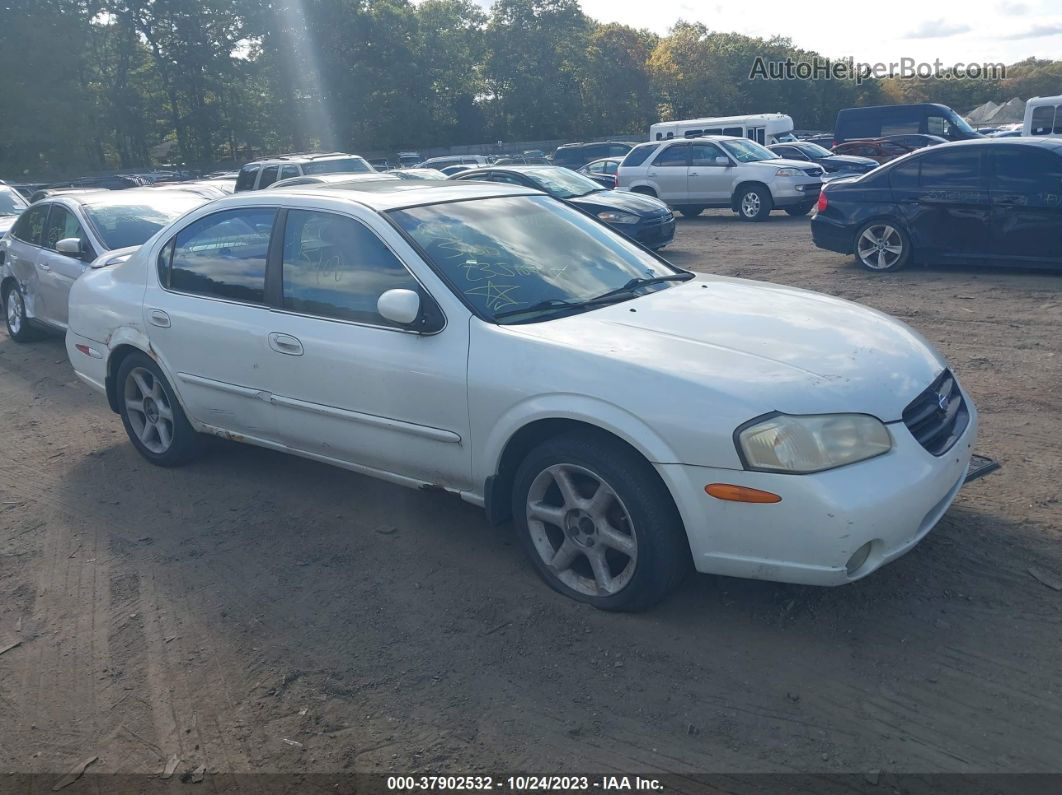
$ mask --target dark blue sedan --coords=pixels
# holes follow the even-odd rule
[[[782,158],[792,160],[801,160],[815,163],[821,166],[829,173],[865,173],[877,167],[878,162],[870,158],[857,156],[836,154],[815,143],[805,141],[770,145],[766,147]]]
[[[675,218],[666,204],[656,198],[634,193],[609,190],[588,177],[567,168],[552,166],[532,166],[485,167],[462,172],[450,179],[500,182],[538,189],[589,213],[618,231],[651,249],[661,249],[672,241],[675,233]]]

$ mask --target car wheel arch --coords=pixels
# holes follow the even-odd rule
[[[639,184],[631,187],[629,192],[631,192],[654,197],[658,197],[658,193],[652,186],[645,184]]]
[[[635,438],[628,428],[617,427],[617,423],[604,421],[601,415],[579,415],[568,412],[528,418],[489,447],[494,453],[487,459],[491,462],[484,483],[484,504],[489,520],[494,524],[500,524],[510,519],[511,494],[517,469],[528,453],[543,442],[558,435],[583,433],[594,434],[620,442],[651,465],[655,462],[675,460],[675,456],[663,441],[646,427],[644,433]]]
[[[731,197],[731,207],[734,211],[738,211],[738,206],[742,192],[753,187],[761,188],[765,190],[773,197],[773,193],[767,184],[758,180],[743,180],[734,187]]]
[[[182,408],[187,413],[187,408],[176,379],[170,369],[158,354],[146,336],[133,329],[123,328],[117,330],[112,336],[108,346],[109,350],[106,368],[105,383],[106,396],[110,407],[115,413],[119,412],[117,375],[122,363],[130,354],[137,353],[145,355],[157,364],[170,386]]]

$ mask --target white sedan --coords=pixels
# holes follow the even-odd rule
[[[538,572],[557,591],[606,609],[637,609],[661,599],[691,565],[700,572],[830,586],[859,579],[917,545],[943,515],[966,479],[977,428],[977,411],[940,355],[911,327],[863,306],[799,289],[682,271],[579,211],[531,189],[484,183],[379,181],[237,194],[185,214],[121,265],[91,271],[74,284],[66,349],[79,377],[106,395],[139,452],[152,463],[173,467],[194,457],[205,433],[285,451],[413,487],[440,487],[482,507],[495,523],[511,519]]]

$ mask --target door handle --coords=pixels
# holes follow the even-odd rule
[[[150,309],[148,313],[149,322],[157,327],[166,328],[170,327],[170,319],[168,315],[165,311],[158,309]]]
[[[690,171],[692,172],[688,172],[688,176],[698,176],[699,174],[699,172],[694,172]]]
[[[44,271],[49,271],[51,270],[50,266],[46,263],[42,262],[39,262],[38,265],[39,268]]]
[[[1022,196],[1018,195],[1002,195],[995,197],[995,203],[1001,205],[1016,205],[1025,203]]]
[[[268,334],[268,340],[270,348],[279,353],[287,355],[299,356],[303,355],[304,350],[301,341],[291,335],[275,332]]]

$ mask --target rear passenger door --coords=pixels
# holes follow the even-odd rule
[[[990,147],[990,167],[989,190],[991,203],[992,253],[1002,259],[1041,262],[1062,262],[1062,156],[1052,151],[1033,146],[1009,145]]]
[[[647,174],[655,186],[659,199],[669,203],[683,203],[688,199],[687,182],[687,170],[689,163],[690,145],[685,143],[677,143],[669,146],[659,152],[649,166]]]
[[[36,266],[41,253],[40,247],[51,203],[38,203],[25,210],[6,237],[5,250],[5,264],[19,283],[25,298],[27,311],[30,316],[44,318],[46,311],[44,301],[40,299],[38,272]]]
[[[248,207],[212,213],[195,220],[171,237],[157,258],[158,281],[150,280],[144,297],[144,322],[153,348],[175,384],[188,415],[218,431],[270,441],[276,438],[275,412],[269,400],[266,366],[272,354],[268,344],[271,311],[266,305],[265,287],[267,255],[277,208]]]
[[[43,318],[56,325],[65,328],[68,321],[69,292],[73,283],[86,269],[94,254],[86,234],[75,215],[66,207],[58,203],[52,205],[45,227],[41,248],[37,261],[39,288],[47,313]],[[67,238],[79,238],[84,253],[83,257],[76,257],[58,252],[55,247],[58,241]]]

